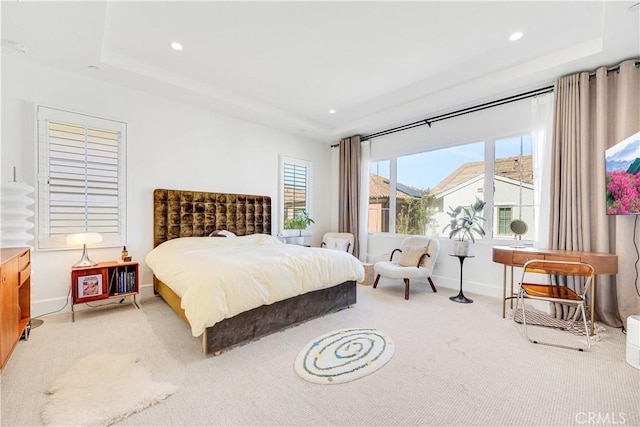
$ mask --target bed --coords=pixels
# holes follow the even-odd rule
[[[308,320],[348,307],[356,303],[356,281],[364,278],[364,268],[352,255],[328,249],[312,248],[284,244],[271,235],[271,199],[267,196],[160,189],[154,191],[154,248],[147,256],[147,263],[154,273],[154,289],[190,327],[192,335],[202,337],[203,353],[217,355],[225,350]],[[239,237],[207,237],[216,230],[227,230]],[[238,302],[232,299],[234,293],[247,295],[237,290],[247,287],[249,297]],[[307,263],[294,266],[290,277],[281,268],[293,268],[289,264],[297,262],[299,257]],[[336,262],[344,266],[345,271],[336,273],[333,266]],[[222,296],[214,297],[211,287],[221,290]],[[207,300],[208,307],[192,305]],[[200,270],[200,266],[209,266],[209,271]],[[269,276],[269,280],[262,282],[264,276]]]

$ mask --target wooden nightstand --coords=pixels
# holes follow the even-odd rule
[[[72,304],[71,308],[72,316],[72,321],[75,321],[75,316],[74,305],[112,298],[132,296],[134,305],[138,308],[140,308],[136,300],[136,296],[139,292],[138,277],[138,263],[134,261],[130,262],[123,262],[112,261],[99,263],[95,266],[87,267],[71,268]]]

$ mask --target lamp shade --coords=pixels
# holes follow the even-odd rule
[[[29,230],[33,228],[34,224],[27,219],[34,215],[34,212],[28,207],[34,203],[33,197],[28,196],[36,189],[24,183],[13,181],[3,182],[0,186],[0,245],[3,247],[21,247],[26,246],[33,240],[34,236]]]
[[[102,242],[102,236],[100,233],[92,232],[86,232],[84,233],[77,233],[71,234],[67,236],[67,244],[70,245],[77,246],[87,244],[97,243]]]

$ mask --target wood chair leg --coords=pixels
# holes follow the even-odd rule
[[[437,291],[436,287],[434,283],[431,278],[432,277],[428,277],[428,280],[434,293],[438,292]]]
[[[376,288],[377,287],[380,276],[380,275],[379,273],[376,277],[376,278],[373,284],[373,288]]]
[[[409,300],[410,281],[410,280],[406,278],[404,280],[403,278],[405,285],[405,300]]]

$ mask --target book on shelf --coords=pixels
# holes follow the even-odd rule
[[[78,277],[78,287],[77,291],[78,297],[83,298],[87,297],[98,296],[102,294],[102,278],[101,274],[90,275],[82,276]]]
[[[136,292],[136,270],[129,267],[124,266],[109,270],[107,277],[108,277],[108,292],[110,295],[114,295],[126,293]]]
[[[116,270],[111,270],[110,274],[109,275],[109,288],[108,290],[109,294],[113,294],[117,293],[116,283],[117,279],[116,278],[117,274]]]
[[[128,277],[127,288],[128,292],[134,292],[135,290],[135,271],[129,271],[128,273]]]

